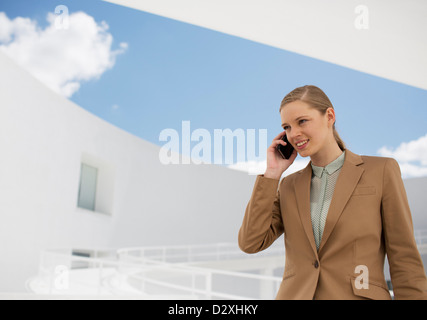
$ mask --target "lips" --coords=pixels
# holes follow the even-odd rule
[[[309,141],[309,139],[305,139],[307,140],[302,140],[296,143],[296,147],[299,149],[302,149],[306,147]]]

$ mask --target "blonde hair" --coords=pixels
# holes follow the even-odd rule
[[[330,108],[334,109],[332,104],[330,100],[326,94],[319,88],[315,86],[311,85],[306,85],[295,89],[286,95],[282,101],[280,106],[279,113],[280,113],[284,106],[289,103],[299,100],[305,102],[313,108],[317,110],[324,115],[329,107]],[[345,145],[343,141],[340,137],[335,127],[335,122],[333,125],[333,134],[336,141],[340,149],[343,151],[346,149]]]

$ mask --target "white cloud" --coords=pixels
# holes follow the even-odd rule
[[[393,158],[397,160],[399,164],[402,173],[402,177],[405,178],[420,177],[427,176],[427,133],[426,135],[412,141],[401,143],[398,147],[394,149],[384,146],[377,151],[380,156]],[[228,168],[246,172],[251,175],[263,174],[266,169],[266,160],[262,161],[258,161],[238,162],[228,166]],[[302,169],[307,165],[310,159],[308,158],[297,158],[289,169],[284,173],[282,177]]]
[[[246,172],[251,175],[263,174],[265,172],[266,168],[266,161],[248,161],[246,162],[237,162],[233,164],[226,166],[230,169]]]
[[[399,163],[401,169],[402,175],[405,178],[418,177],[422,177],[427,176],[427,166],[413,165],[415,164],[405,163]]]
[[[261,161],[254,161],[238,162],[227,166],[228,168],[241,171],[246,172],[250,175],[256,175],[265,173],[267,167],[266,160]],[[282,177],[283,177],[300,170],[306,167],[310,160],[309,158],[301,158],[295,160],[291,166],[283,173]]]
[[[421,137],[416,140],[411,141],[402,143],[394,150],[385,146],[381,148],[377,151],[378,154],[385,157],[392,157],[398,161],[404,178],[427,176],[427,134]]]
[[[1,11],[0,14],[0,49],[54,91],[65,96],[69,97],[79,89],[82,82],[97,79],[106,71],[114,66],[116,57],[127,50],[128,45],[124,43],[120,44],[118,49],[112,50],[113,36],[107,32],[108,26],[105,22],[97,23],[94,18],[83,12],[76,12],[68,16],[68,29],[56,28],[55,21],[58,17],[52,13],[48,13],[47,18],[49,24],[44,30],[37,26],[37,22],[27,18],[18,17],[11,20]]]

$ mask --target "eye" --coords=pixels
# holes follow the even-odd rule
[[[289,129],[289,126],[284,126],[283,128],[285,131]]]
[[[306,122],[308,120],[304,119],[301,119],[299,122],[299,124],[302,124]]]

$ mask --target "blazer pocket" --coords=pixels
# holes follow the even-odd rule
[[[373,186],[358,186],[360,187],[356,187],[353,193],[353,196],[373,195],[377,194],[376,193],[376,188]]]
[[[387,288],[380,284],[370,281],[369,282],[369,288],[365,289],[366,288],[357,288],[355,284],[355,277],[353,276],[352,275],[350,279],[353,292],[354,295],[373,300],[391,300],[391,296],[389,291],[388,288]]]

